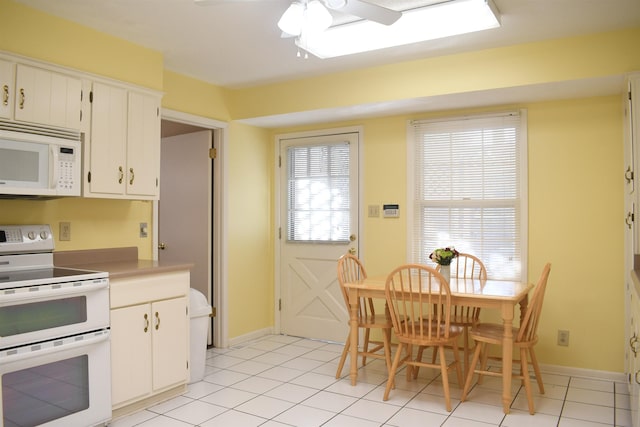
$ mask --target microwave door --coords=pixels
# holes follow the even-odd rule
[[[36,195],[55,195],[55,188],[51,188],[51,171],[53,167],[51,149],[50,144],[44,143],[10,140],[2,138],[0,142],[0,194]]]

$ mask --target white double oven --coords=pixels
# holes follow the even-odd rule
[[[57,267],[53,266],[53,238],[48,225],[22,225],[18,226],[0,226],[0,425],[7,427],[53,426],[80,427],[103,425],[111,420],[111,383],[109,309],[109,281],[107,273]]]

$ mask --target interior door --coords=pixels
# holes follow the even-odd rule
[[[162,181],[160,187],[160,199],[158,205],[158,238],[159,244],[158,259],[162,262],[189,262],[195,264],[191,271],[190,286],[204,294],[212,306],[211,281],[211,241],[212,235],[210,218],[211,212],[212,182],[212,162],[209,156],[209,150],[212,146],[212,130],[208,130],[162,138],[161,145],[161,159]]]
[[[280,139],[280,263],[280,328],[282,333],[297,336],[343,342],[348,332],[348,311],[337,281],[337,259],[350,250],[357,254],[359,225],[358,220],[358,154],[359,134],[355,132]]]

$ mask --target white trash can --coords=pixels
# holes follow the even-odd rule
[[[190,377],[189,384],[200,381],[204,378],[207,343],[207,339],[209,323],[209,317],[212,311],[211,307],[203,294],[191,287],[189,296],[190,300]]]

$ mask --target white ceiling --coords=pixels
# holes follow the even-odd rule
[[[162,52],[167,69],[220,86],[232,88],[246,87],[360,68],[480,49],[518,44],[526,42],[635,27],[640,27],[640,0],[493,0],[501,14],[501,28],[339,58],[319,59],[311,56],[307,59],[297,57],[293,39],[283,38],[276,24],[291,0],[214,0],[207,6],[197,5],[190,0],[16,0],[20,3]],[[412,99],[386,104],[368,105],[336,110],[326,110],[247,120],[251,124],[269,127],[332,121],[336,119],[357,118],[437,109],[456,108],[577,96],[594,96],[620,92],[621,76],[609,78],[509,90],[488,93],[480,93],[424,99]],[[369,0],[399,10],[407,2],[415,4],[417,0]],[[423,4],[434,0],[420,0]]]

